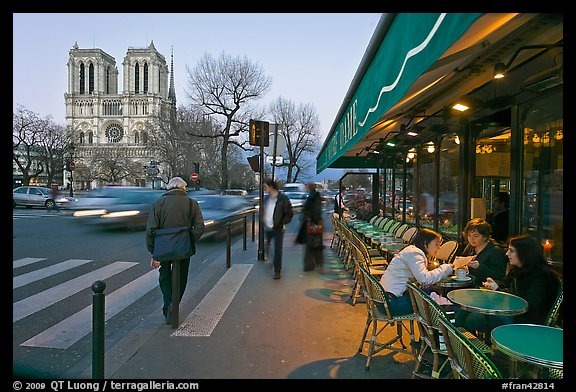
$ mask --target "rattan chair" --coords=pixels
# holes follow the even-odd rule
[[[414,321],[417,317],[414,313],[398,316],[391,314],[387,295],[377,279],[364,267],[360,265],[359,268],[362,278],[362,286],[366,300],[367,310],[368,314],[366,323],[358,352],[362,351],[364,344],[369,344],[366,365],[366,370],[369,370],[371,360],[374,355],[385,349],[412,355],[414,355]],[[396,326],[396,333],[394,337],[386,342],[379,341],[387,327],[393,327]],[[403,340],[403,331],[409,332],[410,340],[409,346],[406,346]],[[372,331],[369,338],[367,337],[370,326]],[[408,321],[408,327],[403,323]],[[380,327],[378,323],[385,323]]]
[[[560,311],[563,303],[563,284],[561,283],[559,287],[557,296],[549,313],[548,314],[544,323],[547,326],[557,327],[562,325],[562,321],[559,322]]]
[[[438,263],[447,263],[452,262],[454,258],[458,247],[458,242],[454,240],[450,240],[443,243],[438,251],[432,260]]]
[[[440,320],[443,319],[452,322],[446,311],[425,292],[414,283],[408,281],[407,286],[417,318],[417,323],[419,328],[421,344],[413,374],[413,378],[416,376],[424,378],[440,378],[441,371],[447,363],[447,351],[444,342],[444,337],[441,331]],[[485,354],[494,354],[493,350],[473,334],[462,327],[456,328],[473,344],[477,347]],[[433,357],[432,369],[431,376],[424,373],[422,369],[424,355],[429,349],[432,353]]]
[[[446,347],[454,378],[475,379],[501,379],[502,376],[499,370],[489,358],[475,345],[456,328],[451,322],[446,319],[440,319],[440,326],[443,334],[446,340]]]

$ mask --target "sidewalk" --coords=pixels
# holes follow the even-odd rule
[[[344,271],[334,251],[329,248],[331,233],[325,235],[326,272],[303,272],[303,246],[294,244],[294,233],[285,235],[282,278],[275,281],[267,262],[257,260],[257,242],[247,241],[247,251],[242,250],[242,240],[233,244],[231,270],[248,272],[228,306],[213,310],[208,316],[196,307],[202,299],[185,295],[181,307],[180,319],[182,328],[191,312],[201,312],[206,319],[199,324],[209,324],[222,315],[209,336],[174,336],[176,331],[157,314],[150,315],[137,329],[127,332],[126,338],[109,349],[106,354],[105,379],[379,379],[410,379],[414,361],[411,356],[383,351],[374,357],[369,371],[365,371],[367,345],[361,353],[357,352],[367,315],[365,303],[360,302],[353,306],[348,302],[352,284],[349,273]],[[203,277],[191,277],[187,290],[194,291],[195,282]],[[87,378],[92,377],[89,369],[83,376]],[[219,266],[225,265],[225,259],[217,262]]]

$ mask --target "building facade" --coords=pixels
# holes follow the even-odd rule
[[[68,89],[65,94],[66,112],[66,123],[74,148],[72,157],[75,163],[75,169],[73,173],[73,185],[75,189],[89,189],[103,185],[109,185],[102,174],[111,168],[104,167],[110,162],[120,164],[118,169],[125,170],[119,182],[122,185],[142,185],[153,186],[161,182],[157,174],[162,170],[153,147],[149,146],[149,134],[146,126],[147,122],[167,109],[175,110],[176,102],[173,75],[173,55],[170,71],[163,55],[159,53],[152,42],[145,48],[129,48],[122,64],[122,92],[119,91],[119,72],[114,58],[99,48],[85,49],[79,48],[76,43],[69,52],[68,71]],[[70,172],[66,172],[65,183],[70,184]]]

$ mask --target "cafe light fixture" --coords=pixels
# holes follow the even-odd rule
[[[493,78],[496,79],[500,79],[504,77],[505,75],[506,69],[506,65],[503,63],[496,63],[494,66]]]

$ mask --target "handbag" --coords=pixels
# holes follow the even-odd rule
[[[309,234],[319,234],[323,233],[324,229],[322,220],[320,220],[318,224],[314,224],[309,218],[307,221],[306,228],[306,232]]]
[[[180,226],[178,227],[155,229],[154,238],[153,259],[160,261],[170,261],[186,259],[195,254],[195,246],[190,226]]]

